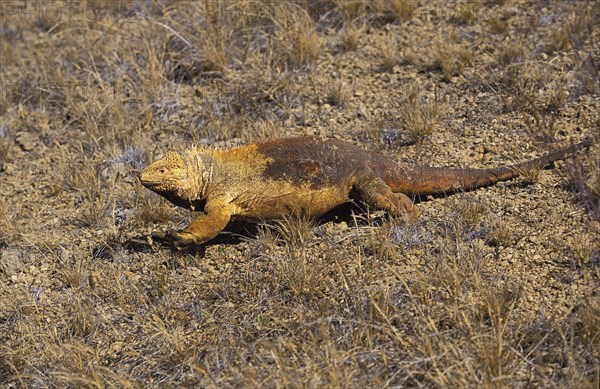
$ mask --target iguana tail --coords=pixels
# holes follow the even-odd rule
[[[481,187],[489,186],[501,181],[506,181],[519,176],[523,172],[534,168],[542,169],[552,162],[563,159],[579,150],[589,147],[593,143],[589,139],[580,143],[554,151],[533,160],[511,166],[492,169],[473,169],[467,168],[463,169],[441,168],[418,166],[411,170],[401,170],[395,179],[386,180],[394,192],[404,193],[408,195],[420,195],[453,193],[472,190]]]

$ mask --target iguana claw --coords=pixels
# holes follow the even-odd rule
[[[183,231],[170,230],[168,233],[169,237],[172,239],[172,243],[174,246],[179,248],[196,244],[196,241],[193,235],[187,232]]]
[[[170,230],[166,232],[153,232],[149,238],[149,242],[152,246],[156,243],[164,245],[172,246],[177,248],[181,248],[195,244],[196,242],[192,235],[183,231]]]

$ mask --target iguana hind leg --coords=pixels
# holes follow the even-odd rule
[[[359,177],[353,186],[353,191],[357,198],[365,203],[369,206],[379,210],[382,210],[394,217],[408,217],[414,220],[419,214],[418,209],[413,203],[409,197],[402,193],[393,193],[390,187],[380,178],[368,175]]]

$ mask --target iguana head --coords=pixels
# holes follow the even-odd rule
[[[212,172],[212,165],[206,165],[204,160],[205,154],[199,153],[197,149],[193,149],[183,154],[170,151],[165,154],[162,158],[151,164],[143,170],[140,176],[141,183],[147,188],[162,196],[174,204],[188,209],[199,210],[203,209],[208,192],[208,186]]]
[[[183,189],[189,187],[188,171],[182,155],[176,152],[170,152],[166,153],[162,158],[154,162],[144,169],[140,177],[141,183],[147,188],[165,197],[180,196]]]

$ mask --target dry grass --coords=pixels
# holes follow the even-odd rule
[[[329,83],[326,87],[324,102],[333,106],[341,106],[349,100],[350,96],[350,91],[347,85],[340,81],[335,81]]]
[[[273,20],[276,30],[273,41],[274,50],[281,56],[280,61],[284,64],[293,68],[309,65],[316,61],[321,53],[322,39],[316,30],[316,25],[310,16],[303,8],[294,6],[293,3],[283,2],[280,4],[275,5],[275,12],[273,16]]]
[[[443,81],[450,82],[454,76],[463,76],[466,67],[469,67],[473,65],[473,54],[472,49],[468,48],[456,43],[449,43],[446,41],[440,41],[436,44],[435,51],[435,55],[432,62],[428,67],[430,70],[437,71],[441,71],[443,77]]]
[[[0,165],[10,160],[10,154],[12,143],[11,139],[9,137],[7,128],[3,126],[4,127],[0,127]]]
[[[9,209],[8,205],[3,201],[0,204],[0,242],[5,245],[18,240],[19,235],[19,231],[15,223],[17,216],[14,209]]]
[[[487,241],[489,245],[496,246],[507,246],[515,242],[515,238],[516,238],[512,229],[510,222],[501,220],[490,223],[492,228],[487,234]]]
[[[385,21],[390,22],[404,22],[410,20],[416,13],[418,6],[418,2],[414,1],[398,0],[333,0],[336,10],[346,21],[369,20],[376,23]]]
[[[413,83],[406,87],[406,94],[399,102],[394,104],[393,108],[380,117],[375,118],[371,130],[368,135],[372,138],[378,138],[388,145],[410,145],[419,142],[436,131],[441,120],[447,109],[447,105],[445,99],[439,95],[437,89],[434,90],[433,96],[426,94],[422,87]]]
[[[96,0],[76,2],[0,2],[0,261],[0,387],[486,387],[595,388],[599,381],[598,229],[593,219],[600,220],[600,167],[597,146],[576,161],[563,164],[568,186],[555,173],[531,174],[532,186],[506,184],[449,198],[421,199],[419,220],[408,222],[346,209],[318,222],[300,217],[229,232],[197,251],[153,250],[142,243],[149,232],[179,227],[193,216],[142,188],[136,177],[142,167],[169,148],[182,149],[191,144],[225,146],[304,133],[362,141],[365,148],[377,149],[380,141],[408,147],[383,150],[406,162],[483,166],[518,159],[531,144],[562,143],[598,134],[598,12],[595,2],[546,1],[543,6],[513,1],[457,1],[450,8],[431,1],[377,0],[260,1],[246,0],[123,2]],[[51,7],[63,7],[60,19],[51,18]]]
[[[340,32],[341,42],[342,46],[345,51],[353,51],[357,49],[359,44],[359,41],[364,29],[364,26],[358,26],[353,22],[348,22],[344,28]]]
[[[478,1],[468,1],[459,5],[452,19],[455,23],[462,24],[472,24],[477,18],[481,5]]]
[[[580,201],[589,211],[593,218],[600,221],[600,159],[597,149],[587,157],[568,165],[567,172],[568,181],[577,191]]]
[[[439,123],[444,112],[444,104],[443,97],[439,95],[437,88],[434,92],[433,96],[424,97],[424,91],[418,85],[412,85],[407,88],[407,98],[401,102],[398,113],[400,122],[410,139],[414,142],[420,141],[425,137],[432,134],[436,130]]]
[[[385,41],[381,50],[381,68],[383,71],[392,72],[397,65],[400,64],[401,60],[400,49],[397,42],[391,41]]]

